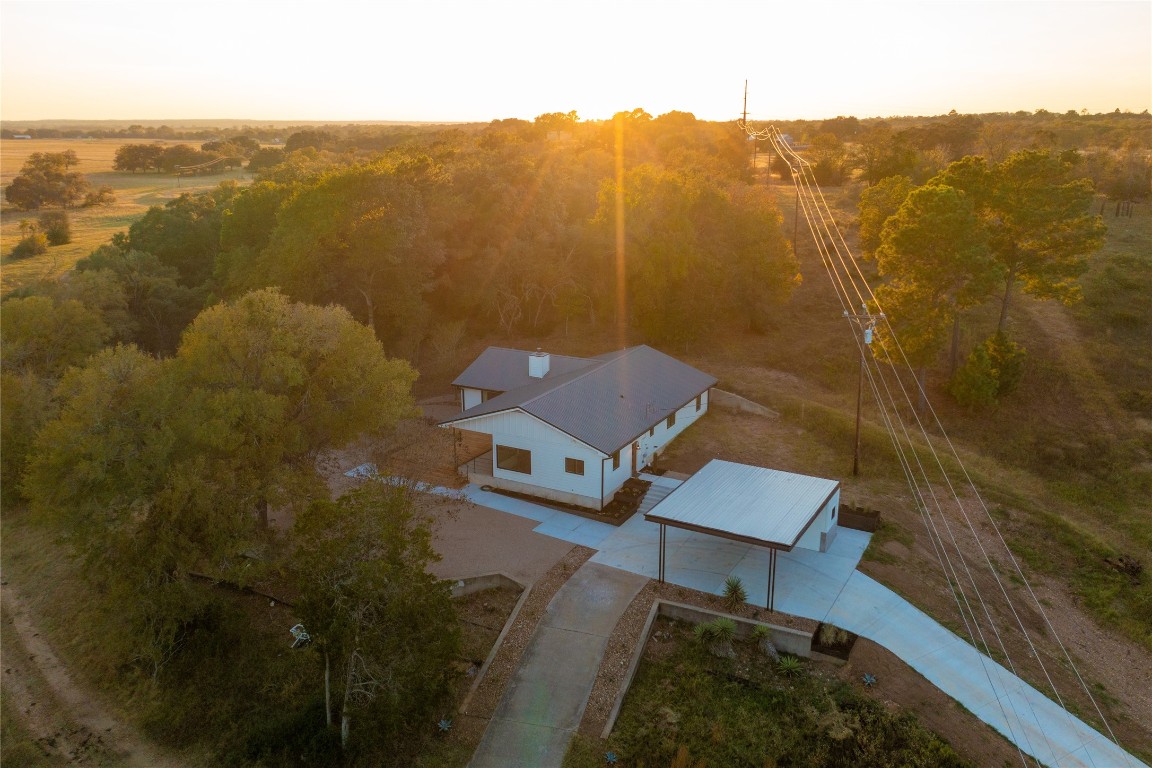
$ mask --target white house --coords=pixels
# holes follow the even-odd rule
[[[459,391],[462,413],[441,423],[443,427],[483,435],[489,450],[463,467],[472,482],[601,510],[625,482],[646,466],[684,429],[707,411],[710,391],[717,379],[647,346],[642,345],[591,358],[583,358],[490,347],[452,383]]]

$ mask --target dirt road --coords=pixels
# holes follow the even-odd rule
[[[96,696],[75,681],[36,627],[35,620],[15,585],[0,576],[0,611],[3,623],[2,641],[3,693],[5,707],[22,722],[30,738],[46,759],[81,766],[138,766],[142,768],[176,768],[182,764],[147,743],[129,726],[113,718]]]

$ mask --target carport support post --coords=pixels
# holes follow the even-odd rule
[[[768,578],[766,608],[770,611],[774,611],[774,597],[775,575],[777,555],[777,550],[774,548],[769,548],[769,559]]]
[[[659,546],[658,569],[658,579],[662,584],[665,580],[665,555],[666,533],[666,526],[662,523],[659,528]]]

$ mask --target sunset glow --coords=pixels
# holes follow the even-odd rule
[[[3,0],[2,9],[2,119],[176,119],[485,121],[576,109],[582,119],[597,119],[640,106],[654,115],[677,109],[711,120],[733,119],[742,109],[744,80],[750,81],[749,110],[756,118],[807,118],[1033,110],[1143,111],[1152,105],[1152,2],[940,2],[777,3],[707,2],[417,2],[72,2]]]

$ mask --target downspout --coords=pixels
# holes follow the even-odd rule
[[[604,507],[605,469],[605,463],[612,457],[607,457],[602,459],[601,474],[601,483],[600,506],[600,511],[603,511]]]

